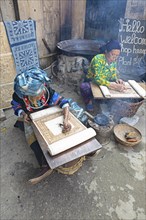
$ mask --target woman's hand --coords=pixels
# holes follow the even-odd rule
[[[68,122],[64,120],[63,125],[62,132],[65,133],[69,132],[71,129],[71,124]]]
[[[120,84],[124,84],[124,81],[122,79],[118,79],[117,78],[116,83]]]
[[[22,112],[21,115],[22,117],[24,122],[29,123],[30,123],[31,120],[30,119],[28,115],[29,114],[27,114],[24,112]]]
[[[115,82],[111,82],[109,86],[108,87],[113,90],[115,90],[121,92],[125,90],[126,89],[125,86],[124,82],[122,83],[123,82],[119,83]]]
[[[65,133],[70,131],[71,129],[71,124],[68,122],[69,118],[69,106],[66,106],[63,110],[64,117],[63,126],[62,132]]]

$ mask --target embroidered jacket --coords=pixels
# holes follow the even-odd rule
[[[69,103],[68,99],[66,99],[63,97],[58,93],[50,87],[47,88],[49,92],[49,98],[47,102],[47,98],[44,94],[39,101],[40,103],[40,107],[42,104],[46,104],[41,108],[39,108],[39,110],[43,109],[51,107],[57,105],[61,108],[65,108],[63,107],[70,105],[67,103]],[[20,116],[20,113],[23,111],[27,113],[31,113],[37,111],[38,111],[38,109],[35,109],[31,107],[32,105],[29,100],[27,96],[22,99],[14,92],[13,95],[11,103],[12,107],[14,111],[15,115]]]

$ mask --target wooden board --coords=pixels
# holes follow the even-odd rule
[[[98,85],[95,84],[91,82],[90,84],[91,86],[92,93],[94,98],[101,99],[105,98],[104,97]]]
[[[142,84],[142,82],[138,84],[146,91],[146,83],[143,82]]]
[[[138,98],[140,97],[138,93],[137,95],[137,93],[128,82],[125,82],[125,86],[126,88],[125,90],[121,92],[107,88],[106,86],[99,86],[104,96],[108,98]]]
[[[0,109],[6,109],[11,107],[12,96],[14,89],[13,90],[13,86],[14,88],[13,83],[10,83],[6,84],[0,85]]]
[[[1,80],[0,83],[1,85],[6,84],[12,83],[13,82],[16,75],[16,70],[14,61],[12,53],[10,52],[11,53],[6,53],[0,54],[0,80]]]
[[[67,150],[91,138],[97,135],[93,128],[87,128],[71,113],[70,112],[69,124],[70,122],[72,128],[70,132],[66,133],[62,133],[62,129],[59,125],[63,123],[63,110],[58,107],[52,107],[47,109],[41,111],[39,111],[43,113],[38,114],[38,112],[34,113],[31,114],[31,118],[33,122],[33,127],[34,127],[38,130],[39,134],[47,147],[49,152],[51,155],[55,155]]]
[[[1,11],[0,9],[1,18],[1,22],[2,20],[9,21],[7,20],[11,21],[15,20],[15,18],[16,20],[14,7],[13,0],[0,0],[0,5]]]
[[[146,99],[146,91],[142,86],[141,88],[141,84],[140,86],[135,80],[129,80],[128,82],[132,87],[135,91],[136,92],[137,92],[139,96],[145,99]]]
[[[82,39],[84,38],[85,22],[86,5],[86,1],[84,0],[79,0],[78,3],[76,1],[72,1],[72,33],[71,38],[76,39]]]
[[[11,51],[7,37],[5,29],[3,22],[0,22],[0,43],[1,47],[0,54],[0,109],[5,109],[11,107],[11,105],[10,103],[12,98],[13,90],[13,82],[16,75],[16,72],[14,60],[12,55]]]
[[[118,97],[123,98],[129,98],[129,94],[127,95],[121,93],[113,90],[113,91],[110,90],[112,94],[113,97],[105,97],[100,89],[101,88],[97,85],[93,83],[91,83],[91,88],[93,95],[94,98],[96,99],[115,98],[120,98]],[[136,98],[140,99],[142,98],[138,95],[139,94],[135,95],[135,91],[136,90],[132,89],[133,95],[130,95],[131,98]],[[138,83],[140,86],[146,90],[145,83]],[[128,93],[130,92],[128,91],[127,91]]]
[[[54,169],[60,166],[83,156],[93,152],[101,149],[102,147],[102,146],[95,138],[91,138],[91,139],[78,145],[77,146],[59,154],[54,156],[51,156],[48,151],[48,148],[45,143],[42,137],[39,133],[35,126],[33,128],[36,135],[38,141],[45,157],[51,169]]]

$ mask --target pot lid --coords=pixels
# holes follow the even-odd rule
[[[104,126],[108,124],[109,124],[109,119],[106,115],[102,114],[97,114],[94,118],[94,122],[99,125]]]

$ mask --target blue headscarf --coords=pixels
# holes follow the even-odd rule
[[[41,93],[41,92],[44,88],[44,84],[45,84],[51,80],[47,77],[47,73],[39,68],[37,67],[33,67],[35,68],[31,68],[31,69],[17,75],[14,80],[14,90],[19,97],[22,98],[25,96],[36,96]]]
[[[106,51],[109,52],[112,50],[119,49],[117,50],[121,50],[121,46],[119,42],[116,40],[112,40],[110,41],[106,44],[101,47],[100,50],[101,53],[105,53]]]

